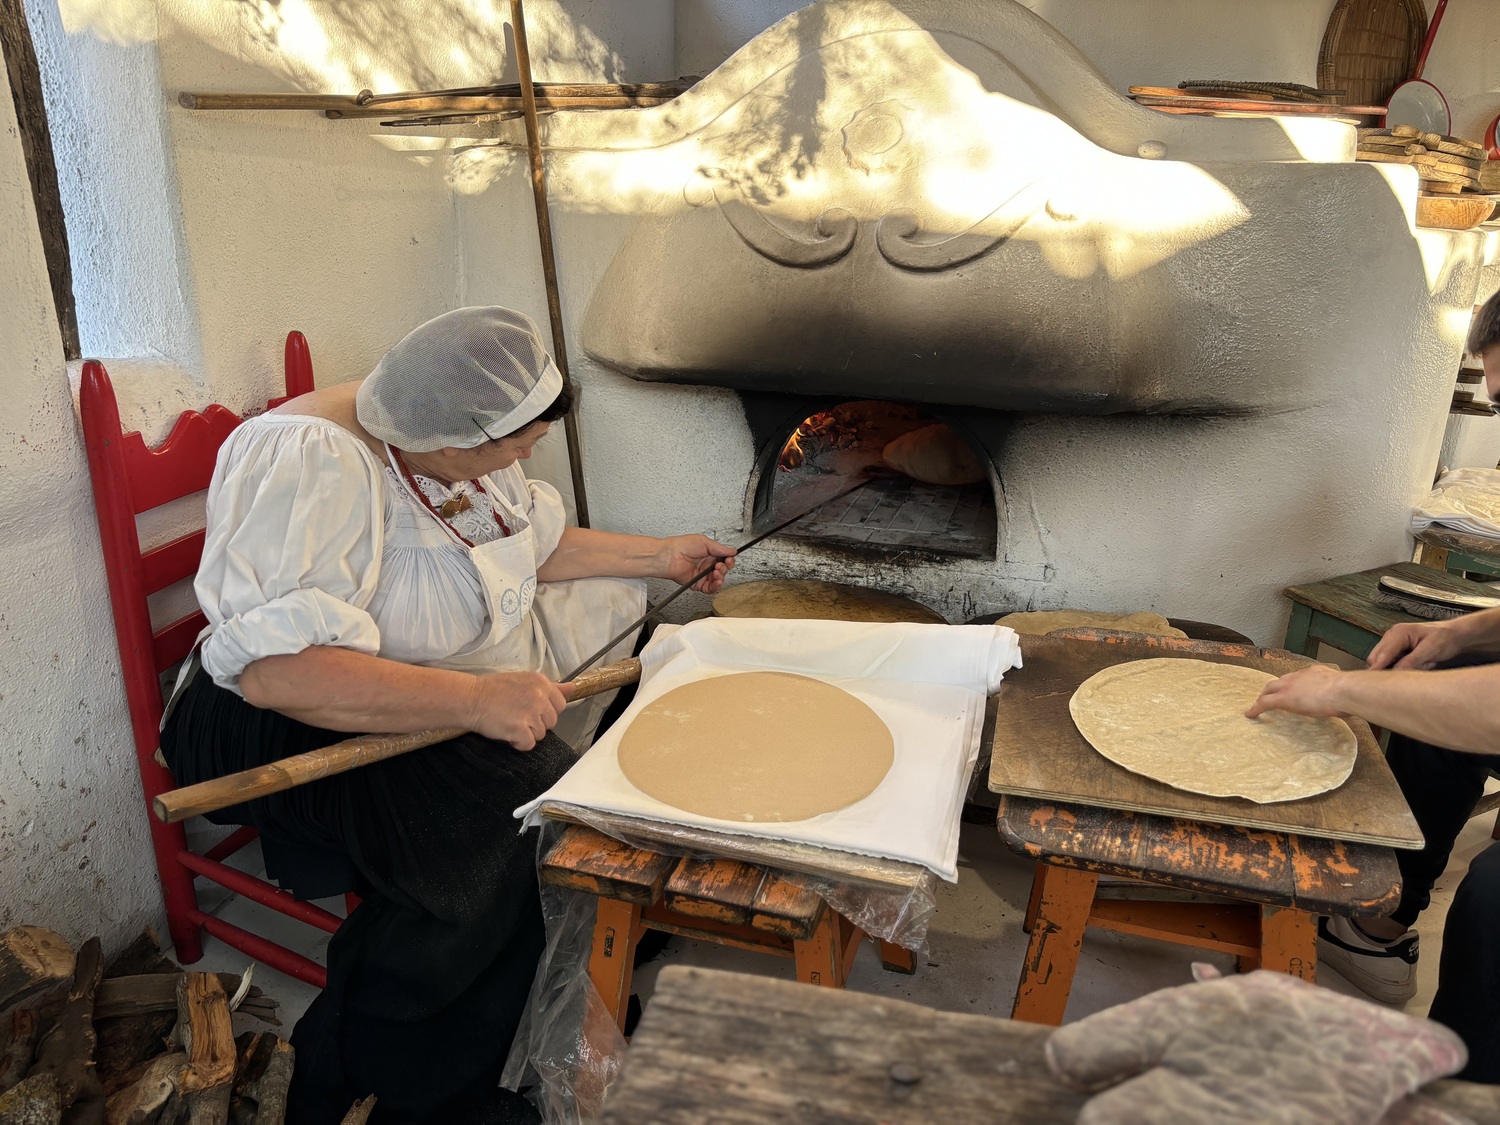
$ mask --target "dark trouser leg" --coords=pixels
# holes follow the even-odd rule
[[[1500,1084],[1500,938],[1500,844],[1493,844],[1471,862],[1470,868],[1457,890],[1444,929],[1438,988],[1429,1017],[1456,1031],[1469,1047],[1469,1065],[1458,1077],[1472,1081]]]
[[[1489,767],[1500,763],[1495,756],[1468,754],[1436,747],[1393,733],[1386,758],[1427,842],[1421,851],[1397,849],[1396,854],[1403,884],[1401,899],[1391,918],[1409,927],[1428,904],[1432,888],[1445,869],[1455,841],[1483,793]]]

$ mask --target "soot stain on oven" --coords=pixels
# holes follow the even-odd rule
[[[959,558],[995,560],[999,535],[998,476],[985,447],[951,409],[909,402],[739,392],[758,453],[746,503],[752,521],[779,518],[815,504],[819,498],[866,477],[869,482],[777,535],[802,541],[856,565],[877,560],[904,566],[937,563]]]

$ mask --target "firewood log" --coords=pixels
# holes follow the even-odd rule
[[[376,1102],[376,1098],[373,1094],[356,1102],[342,1120],[341,1125],[365,1125],[374,1109]]]
[[[12,1011],[0,1057],[0,1094],[17,1085],[24,1077],[33,1064],[40,1031],[40,1023],[36,1010],[19,1008]]]
[[[62,1101],[60,1087],[52,1074],[42,1074],[27,1078],[0,1097],[0,1120],[9,1125],[61,1125]]]
[[[286,1111],[286,1098],[293,1072],[295,1053],[289,1042],[269,1033],[244,1034],[236,1041],[240,1051],[240,1065],[237,1071],[230,1107],[230,1125],[283,1125]]]
[[[191,972],[184,974],[178,984],[178,1022],[174,1035],[179,1045],[188,1053],[188,1063],[176,1075],[176,1088],[187,1107],[189,1125],[227,1125],[230,1098],[237,1057],[227,996],[216,974]]]
[[[178,982],[182,975],[181,970],[169,973],[126,976],[106,979],[102,982],[95,1001],[95,1020],[133,1016],[153,1012],[176,1011]],[[253,1016],[268,1024],[280,1026],[276,1015],[279,1002],[269,997],[257,986],[252,985],[237,1011]],[[233,973],[217,973],[220,984],[226,995],[231,994],[239,987],[241,977]]]
[[[149,1062],[140,1076],[133,1084],[109,1096],[106,1103],[106,1125],[155,1125],[163,1109],[175,1093],[175,1076],[187,1063],[187,1055],[181,1051],[159,1056]]]
[[[50,1075],[57,1081],[68,1125],[102,1125],[104,1118],[104,1101],[102,1088],[94,1067],[96,1039],[92,1021],[93,1000],[102,975],[103,961],[99,940],[91,937],[78,952],[73,980],[56,1020],[43,1034],[37,1048],[35,1062],[27,1076]]]
[[[74,974],[75,958],[73,950],[61,936],[50,930],[32,926],[17,926],[0,935],[0,1013],[35,998],[69,979]]]
[[[95,999],[96,1060],[98,1073],[106,1095],[113,1094],[138,1080],[147,1061],[167,1051],[167,1040],[176,1021],[175,981],[183,970],[163,954],[155,933],[148,928],[108,963],[103,981]],[[169,983],[166,1003],[161,1010],[119,1013],[109,1011],[104,1002],[109,993],[112,981],[136,976],[166,974]]]

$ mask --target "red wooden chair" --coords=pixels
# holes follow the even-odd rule
[[[321,988],[327,982],[324,968],[284,946],[206,913],[199,907],[193,879],[200,875],[242,896],[332,934],[343,919],[222,862],[255,840],[258,830],[243,826],[200,855],[189,851],[183,824],[164,824],[150,812],[153,797],[176,787],[158,752],[158,729],[164,706],[160,675],[186,657],[207,618],[198,610],[153,631],[146,598],[196,573],[206,535],[201,529],[143,553],[135,524],[137,515],[208,487],[219,447],[241,419],[220,404],[182,413],[165,443],[150,450],[139,432],[123,433],[113,388],[102,364],[91,360],[84,364],[81,389],[81,414],[132,730],[170,934],[178,961],[191,964],[202,957],[202,930],[264,964]],[[285,344],[285,397],[269,401],[268,408],[313,389],[313,372],[306,338],[294,330]]]

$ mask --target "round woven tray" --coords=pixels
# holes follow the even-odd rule
[[[1397,85],[1410,76],[1429,24],[1422,0],[1338,0],[1331,14],[1318,56],[1317,79],[1319,87],[1345,90],[1344,104],[1385,105]]]

